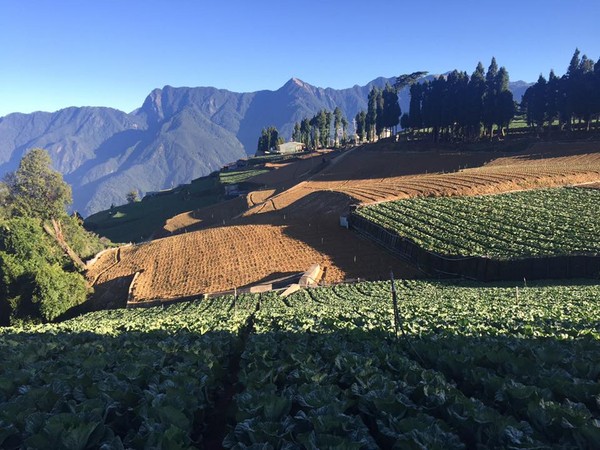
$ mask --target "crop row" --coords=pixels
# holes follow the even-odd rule
[[[284,299],[272,294],[231,297],[145,309],[102,311],[58,324],[0,331],[0,448],[173,448],[202,447],[217,436],[227,448],[524,448],[594,448],[600,440],[600,362],[600,286],[589,283],[488,286],[479,284],[414,281],[396,282],[401,333],[395,335],[390,282],[370,282],[300,291]],[[233,404],[220,407],[231,412],[228,432],[215,436],[210,421],[216,410],[215,400],[239,382]]]
[[[25,330],[8,329],[0,334],[0,353],[3,357],[0,373],[0,448],[67,448],[71,449],[104,448],[186,448],[193,444],[201,445],[208,412],[228,379],[231,355],[238,351],[239,332],[256,306],[256,297],[239,298],[236,303],[229,297],[203,303],[197,302],[177,305],[164,309],[117,310],[94,313],[60,324],[33,327]]]
[[[236,425],[225,440],[226,447],[240,449],[257,442],[270,448],[390,448],[394,446],[411,448],[518,447],[576,446],[591,449],[600,437],[598,399],[600,367],[595,356],[600,348],[598,286],[474,287],[407,281],[397,285],[403,336],[398,340],[393,337],[393,313],[389,283],[363,283],[300,292],[284,300],[275,298],[265,301],[254,319],[255,333],[251,335],[242,359],[240,381],[245,389],[236,397]]]
[[[600,254],[600,219],[597,213],[597,206],[600,202],[600,191],[589,189],[573,189],[563,188],[521,192],[488,196],[431,198],[418,198],[378,204],[361,208],[357,211],[359,215],[420,245],[427,250],[447,255],[466,256],[488,256],[501,259],[578,254]]]

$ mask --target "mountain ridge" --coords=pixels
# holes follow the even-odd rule
[[[254,153],[261,129],[274,124],[286,140],[291,137],[294,123],[311,116],[321,109],[332,110],[339,105],[352,126],[352,120],[358,111],[367,107],[367,95],[373,86],[382,87],[387,83],[394,83],[395,77],[379,77],[364,85],[341,89],[317,87],[293,76],[281,88],[244,93],[211,87],[175,87],[167,85],[151,90],[139,108],[129,113],[108,107],[67,107],[54,112],[14,113],[0,117],[0,175],[15,169],[26,151],[35,147],[45,148],[50,153],[55,167],[73,187],[73,208],[85,216],[124,202],[126,193],[136,189],[141,194],[175,186],[217,170],[226,164]],[[399,103],[404,112],[408,110],[409,95],[406,89],[399,93]]]

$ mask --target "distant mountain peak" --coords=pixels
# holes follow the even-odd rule
[[[301,80],[297,78],[293,77],[292,77],[290,81],[301,87],[304,87],[305,85],[305,83]]]
[[[287,89],[294,88],[309,89],[313,88],[313,86],[295,77],[292,77],[288,82],[287,81],[283,87],[284,88],[289,88]]]

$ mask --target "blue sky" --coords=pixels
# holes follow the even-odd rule
[[[479,60],[487,67],[492,56],[508,69],[511,80],[535,81],[541,71],[546,75],[552,67],[559,76],[564,73],[575,47],[596,61],[600,56],[600,0],[577,0],[463,1],[459,0],[399,1],[367,0],[293,2],[264,0],[245,1],[155,0],[0,0],[0,117],[12,112],[52,111],[69,106],[109,106],[129,112],[140,106],[151,89],[165,86],[214,86],[240,92],[278,88],[293,76],[317,86],[343,88],[365,83],[379,76],[394,76],[419,70],[440,73],[456,68],[471,73]]]

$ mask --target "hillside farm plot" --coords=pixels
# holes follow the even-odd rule
[[[339,217],[351,203],[361,202],[366,203],[429,196],[455,196],[500,193],[506,191],[558,186],[600,180],[600,154],[596,143],[558,145],[552,144],[535,145],[531,150],[510,155],[482,152],[460,153],[385,151],[376,151],[377,147],[365,146],[340,155],[341,160],[322,165],[322,157],[307,157],[254,177],[252,181],[271,186],[268,190],[207,208],[200,209],[176,216],[165,224],[161,236],[172,235],[169,241],[158,240],[122,252],[122,257],[117,264],[97,280],[99,284],[126,278],[143,269],[145,273],[138,277],[140,283],[147,281],[146,288],[137,292],[140,301],[156,298],[170,298],[225,290],[257,283],[273,272],[303,271],[315,262],[327,268],[325,282],[340,281],[349,278],[378,279],[389,272],[389,266],[406,278],[422,276],[419,270],[405,263],[399,268],[399,261],[377,245],[339,229]],[[228,232],[249,226],[256,226],[256,232],[244,233]],[[210,267],[199,270],[206,253],[211,253]],[[256,261],[257,270],[246,270],[246,262]],[[190,232],[196,230],[201,234],[190,237]],[[293,265],[282,257],[300,262]],[[262,257],[259,262],[254,252],[260,252]],[[294,256],[296,247],[303,257]],[[235,253],[226,250],[235,246]]]
[[[600,373],[595,354],[600,348],[598,286],[543,286],[521,289],[515,299],[515,287],[452,286],[440,283],[404,282],[397,285],[403,334],[395,341],[389,282],[348,285],[300,292],[283,301],[264,302],[255,317],[255,334],[251,334],[242,359],[240,379],[245,389],[236,397],[237,425],[224,441],[227,448],[241,448],[254,442],[274,445],[300,443],[306,446],[351,448],[543,448],[554,445],[592,448],[600,437],[598,395],[600,388],[597,378]]]
[[[281,276],[304,272],[314,262],[328,269],[328,276],[335,281],[343,277],[327,254],[321,252],[285,234],[285,227],[266,225],[245,225],[213,228],[156,240],[145,244],[121,248],[118,263],[96,276],[96,283],[101,284],[114,279],[133,276],[136,272],[140,272],[134,284],[131,302],[136,303],[155,300],[167,300],[229,290],[263,280],[271,276]]]
[[[395,335],[389,282],[360,283],[297,292],[284,300],[274,295],[228,297],[155,308],[97,312],[59,324],[0,330],[0,350],[4,358],[0,370],[0,448],[188,448],[243,448],[253,445],[262,448],[595,448],[600,439],[600,368],[597,357],[600,351],[600,286],[585,283],[512,285],[450,284],[444,282],[398,281],[397,286],[401,332]]]
[[[366,204],[422,196],[447,196],[488,194],[519,190],[561,186],[600,180],[600,146],[596,143],[563,144],[536,144],[529,150],[508,156],[495,152],[446,152],[434,151],[412,152],[371,150],[370,147],[358,148],[343,158],[339,164],[333,164],[314,176],[309,180],[272,198],[267,202],[250,209],[246,215],[262,214],[295,206],[299,199],[318,192],[338,192],[347,196],[351,201]],[[341,211],[347,203],[339,202]],[[302,211],[304,215],[311,211]]]
[[[485,256],[506,260],[530,257],[544,257],[570,255],[600,255],[600,249],[600,190],[561,188],[518,192],[486,196],[464,197],[420,198],[381,203],[357,209],[357,214],[413,242],[429,251],[444,255],[457,256]]]
[[[223,171],[219,173],[219,179],[220,183],[224,185],[235,184],[245,182],[251,179],[256,176],[270,172],[266,169],[246,169],[248,170],[230,171]]]

